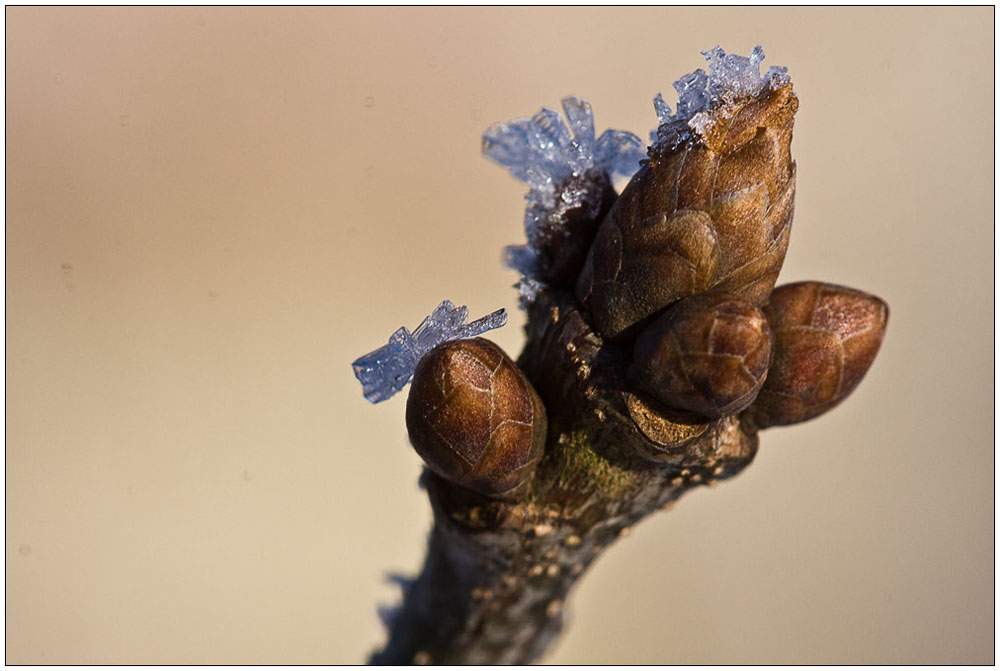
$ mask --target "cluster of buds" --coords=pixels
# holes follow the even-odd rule
[[[484,152],[532,185],[527,222],[529,245],[508,250],[508,264],[523,271],[522,292],[529,305],[539,291],[575,293],[578,308],[603,342],[625,353],[630,398],[641,397],[645,412],[690,416],[689,427],[738,415],[745,431],[805,421],[828,411],[852,392],[872,364],[886,328],[888,306],[876,296],[831,284],[805,282],[774,288],[788,247],[794,208],[796,172],[790,149],[798,100],[783,69],[774,67],[762,77],[758,67],[763,54],[759,47],[747,58],[725,54],[720,48],[707,53],[712,73],[697,71],[676,82],[681,101],[674,116],[658,95],[655,102],[661,123],[641,166],[630,135],[610,130],[595,143],[590,105],[573,97],[564,101],[573,136],[555,113],[545,109],[532,119],[494,125],[484,138]],[[488,497],[519,497],[546,449],[546,410],[540,397],[519,367],[494,344],[481,338],[447,340],[427,352],[415,367],[406,415],[412,445],[435,474]],[[631,156],[638,171],[618,197],[610,186],[611,174],[623,174]]]

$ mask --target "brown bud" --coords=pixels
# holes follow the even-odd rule
[[[687,410],[712,418],[718,418],[740,412],[752,403],[764,382],[771,356],[771,332],[763,311],[732,294],[712,293],[686,298],[672,306],[637,337],[631,374],[636,383],[668,407]]]
[[[729,291],[756,305],[762,305],[773,288],[787,249],[794,206],[795,170],[790,151],[794,114],[799,103],[789,84],[777,90],[765,89],[759,96],[714,108],[709,129],[674,149],[654,147],[650,160],[632,179],[601,224],[577,284],[577,295],[590,311],[598,331],[609,338],[627,338],[641,328],[642,322],[680,298],[712,289]]]
[[[766,382],[748,414],[759,428],[802,422],[828,411],[848,396],[859,383],[873,362],[882,341],[888,318],[888,305],[878,297],[849,288],[816,282],[801,282],[780,286],[772,293],[769,303],[764,309],[773,330],[775,341],[771,367]]]
[[[475,338],[446,342],[436,347],[423,357],[415,370],[407,403],[406,421],[411,443],[432,471],[450,481],[489,496],[502,496],[529,478],[544,448],[547,426],[545,409],[539,397],[520,369],[497,345],[486,339]]]

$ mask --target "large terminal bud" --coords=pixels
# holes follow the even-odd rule
[[[699,70],[674,84],[681,96],[677,113],[673,115],[659,96],[656,101],[661,123],[647,161],[619,197],[601,225],[577,283],[577,296],[589,310],[595,325],[604,336],[616,339],[630,338],[659,311],[683,297],[713,289],[735,294],[752,304],[762,306],[774,286],[787,249],[794,207],[795,169],[790,150],[794,116],[799,103],[782,68],[773,68],[762,77],[758,69],[764,53],[757,47],[748,58],[724,54],[719,48],[705,54],[711,62],[710,76]]]

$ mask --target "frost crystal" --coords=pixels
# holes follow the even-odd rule
[[[482,150],[486,157],[507,168],[515,178],[528,184],[532,188],[526,196],[525,228],[528,245],[506,247],[504,261],[507,266],[520,272],[525,278],[517,285],[521,291],[522,307],[532,301],[542,285],[539,252],[547,242],[558,236],[565,225],[565,212],[593,203],[596,183],[608,176],[630,177],[638,168],[640,159],[644,158],[642,141],[632,133],[608,129],[596,138],[593,113],[590,103],[573,95],[561,101],[569,127],[556,111],[544,107],[529,119],[520,119],[492,125],[483,135]]]
[[[709,62],[709,75],[699,69],[680,78],[673,85],[679,96],[676,113],[672,113],[661,94],[657,94],[653,102],[659,121],[659,126],[652,134],[653,146],[650,153],[673,149],[691,138],[691,132],[702,136],[712,124],[711,112],[721,106],[742,99],[756,96],[766,89],[771,91],[779,89],[790,83],[786,68],[775,66],[770,68],[764,76],[760,75],[760,64],[765,58],[763,48],[758,44],[747,57],[727,53],[719,46],[702,53]]]
[[[355,360],[352,365],[355,375],[362,385],[365,398],[374,404],[389,398],[399,391],[409,382],[418,363],[423,356],[440,343],[451,340],[473,337],[506,324],[507,316],[505,309],[500,309],[478,320],[465,324],[468,314],[467,306],[457,307],[445,299],[412,333],[405,327],[401,327],[391,335],[387,344]]]

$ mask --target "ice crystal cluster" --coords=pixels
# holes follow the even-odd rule
[[[512,175],[530,186],[524,220],[527,244],[506,247],[504,251],[504,264],[523,274],[518,286],[522,308],[532,301],[544,284],[541,280],[540,251],[565,223],[565,212],[581,206],[599,206],[600,200],[592,195],[599,175],[630,177],[638,168],[642,155],[642,141],[627,131],[607,130],[596,140],[593,114],[589,102],[571,95],[561,101],[569,127],[555,110],[543,108],[532,117],[494,124],[483,134],[482,151],[486,157],[509,169]],[[660,93],[653,99],[659,125],[652,133],[651,154],[669,151],[706,133],[711,126],[714,111],[726,104],[785,86],[790,82],[784,67],[771,67],[762,77],[759,67],[765,56],[759,44],[746,56],[728,54],[719,46],[702,53],[709,63],[709,72],[698,69],[678,79],[673,85],[679,96],[676,111],[672,111]]]
[[[505,264],[523,274],[519,284],[522,308],[532,301],[543,286],[539,251],[560,234],[568,212],[580,207],[598,207],[601,199],[595,196],[595,188],[615,177],[630,177],[639,167],[644,156],[642,140],[630,132],[608,129],[597,138],[591,104],[571,95],[561,100],[568,126],[558,112],[544,107],[531,117],[492,125],[482,136],[483,155],[509,169],[513,176],[530,186],[524,220],[527,244],[507,247],[504,253]],[[660,126],[652,133],[651,154],[669,151],[704,134],[711,126],[714,112],[724,105],[788,85],[790,80],[784,67],[772,67],[762,76],[759,69],[765,53],[759,44],[746,57],[727,53],[720,47],[702,52],[709,64],[709,72],[699,69],[678,79],[673,85],[680,99],[674,112],[659,93],[653,100]],[[375,404],[392,396],[409,382],[419,360],[435,346],[448,340],[472,337],[506,324],[507,314],[501,309],[466,325],[467,309],[445,300],[412,333],[403,326],[390,336],[388,344],[357,359],[352,366],[367,399]]]
[[[522,306],[533,299],[541,284],[538,252],[546,240],[553,235],[553,228],[562,225],[561,213],[588,204],[590,180],[573,179],[590,174],[629,177],[637,170],[643,155],[641,139],[630,132],[608,129],[596,138],[593,113],[589,101],[571,95],[561,101],[569,127],[557,111],[544,107],[533,116],[492,125],[482,136],[482,151],[484,155],[509,170],[513,176],[531,187],[526,197],[525,228],[528,245],[510,246],[504,250],[504,264],[525,276],[518,285],[522,296]]]
[[[762,77],[759,66],[765,57],[762,46],[757,45],[747,57],[727,53],[719,46],[701,53],[709,63],[708,75],[700,68],[678,79],[673,85],[679,96],[676,112],[672,112],[660,93],[653,99],[660,126],[652,133],[653,146],[650,152],[669,151],[692,138],[692,133],[703,137],[710,127],[713,119],[712,112],[722,106],[738,100],[756,96],[766,89],[775,90],[790,84],[786,67],[772,66]]]
[[[405,327],[401,327],[391,335],[387,344],[355,360],[352,365],[355,375],[362,385],[365,398],[374,404],[389,398],[399,391],[409,382],[420,359],[428,352],[442,342],[473,337],[506,324],[507,314],[503,308],[467,324],[468,311],[466,306],[457,307],[445,299],[412,333]]]

